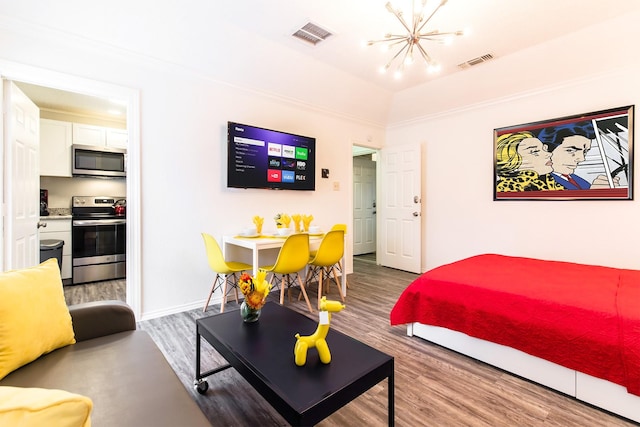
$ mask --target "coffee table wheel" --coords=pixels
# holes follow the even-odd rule
[[[194,381],[194,386],[196,390],[199,394],[205,394],[209,388],[208,383],[207,381],[203,379],[199,379],[199,380]]]

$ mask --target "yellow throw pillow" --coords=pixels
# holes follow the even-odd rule
[[[0,387],[0,426],[7,426],[38,427],[43,426],[70,427],[91,427],[91,413],[93,406],[92,400],[84,396],[54,389],[7,387]]]
[[[38,266],[0,273],[0,379],[4,378],[7,374],[47,353],[75,342],[71,317],[65,301],[60,271],[55,258],[51,258]]]

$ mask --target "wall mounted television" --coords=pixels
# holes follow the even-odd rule
[[[228,152],[227,188],[258,188],[315,191],[315,150],[316,142],[315,138],[309,137],[232,122],[228,122],[227,136]]]

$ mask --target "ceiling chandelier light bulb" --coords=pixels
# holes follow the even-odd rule
[[[403,74],[401,70],[396,70],[394,73],[394,78],[397,79],[401,79]]]
[[[408,54],[405,58],[403,62],[404,64],[408,66],[413,64],[413,56],[410,54]]]
[[[446,4],[448,0],[442,0],[433,8],[426,9],[427,0],[414,0],[412,12],[409,16],[412,22],[405,21],[402,10],[394,9],[390,1],[385,4],[387,11],[395,16],[405,30],[405,34],[396,34],[388,33],[384,35],[384,39],[367,41],[369,46],[378,43],[386,50],[393,48],[394,53],[391,59],[384,68],[385,72],[398,57],[399,64],[398,69],[393,75],[400,79],[405,65],[414,63],[413,54],[414,49],[418,51],[427,64],[429,72],[435,72],[440,70],[440,66],[435,64],[423,46],[421,42],[436,42],[450,44],[455,36],[467,35],[467,31],[440,32],[440,30],[422,31],[439,9]]]

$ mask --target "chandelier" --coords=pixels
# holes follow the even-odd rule
[[[378,40],[371,40],[366,43],[370,46],[379,42],[389,49],[400,47],[384,67],[379,69],[383,73],[387,72],[395,60],[398,64],[394,73],[396,78],[401,77],[405,67],[413,63],[414,51],[417,51],[427,64],[427,71],[432,72],[438,72],[441,66],[435,61],[430,56],[422,45],[421,41],[429,41],[441,43],[449,43],[454,37],[464,35],[464,31],[442,32],[437,30],[427,31],[423,32],[424,27],[438,11],[449,0],[441,0],[437,6],[429,15],[425,17],[426,13],[428,12],[425,8],[428,0],[420,0],[420,7],[416,11],[416,1],[412,0],[413,6],[413,13],[411,25],[403,18],[403,12],[399,9],[394,9],[390,2],[387,2],[385,6],[387,10],[395,16],[407,32],[403,34],[393,34],[389,33],[385,34],[384,39]]]

